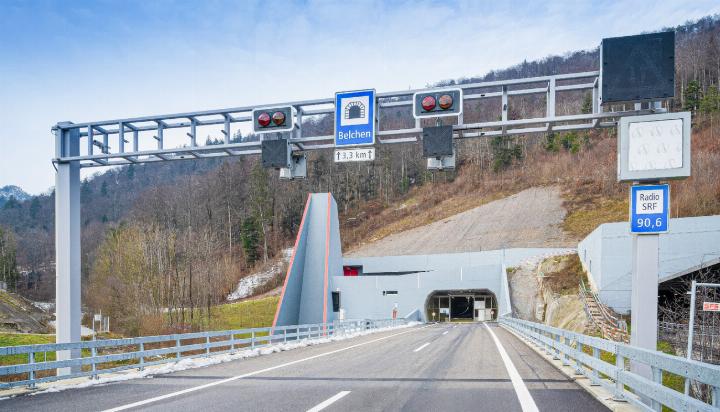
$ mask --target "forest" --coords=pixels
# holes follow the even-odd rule
[[[216,160],[190,160],[153,165],[135,165],[103,171],[81,182],[82,226],[82,277],[84,305],[110,315],[123,333],[135,335],[158,330],[170,331],[199,328],[210,307],[222,303],[241,277],[265,267],[286,248],[292,246],[308,192],[332,192],[340,209],[344,250],[353,247],[379,229],[456,197],[493,198],[536,185],[560,184],[579,197],[585,194],[611,199],[624,199],[626,188],[616,182],[614,166],[615,135],[611,129],[459,140],[457,168],[451,171],[427,171],[419,143],[378,146],[376,161],[351,164],[334,162],[329,151],[308,153],[308,178],[301,181],[281,181],[275,171],[262,168],[256,156]],[[674,188],[673,217],[720,213],[720,149],[716,142],[720,109],[720,15],[676,26],[676,97],[670,102],[671,110],[692,110],[698,140],[694,143],[693,176],[685,185]],[[0,210],[0,278],[11,289],[34,300],[51,301],[54,295],[54,195],[52,191],[24,201],[7,201]],[[441,81],[429,84],[438,86],[594,70],[598,69],[598,49],[568,53],[489,72],[483,76]],[[589,95],[570,92],[558,102],[558,113],[589,111]],[[510,118],[533,113],[538,104],[530,99],[518,99],[510,102]],[[302,126],[309,132],[332,130],[332,118],[318,116]],[[401,125],[411,121],[410,112],[399,111],[383,117],[384,124]],[[569,197],[568,209],[591,207]],[[482,116],[485,108],[478,103],[466,111]],[[254,135],[234,135],[235,142],[257,139]],[[411,208],[396,207],[410,198],[417,203]],[[220,136],[206,136],[211,143]]]

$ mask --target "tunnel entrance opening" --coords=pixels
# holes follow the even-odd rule
[[[436,291],[430,294],[426,300],[425,308],[428,321],[437,321],[441,322],[452,321],[479,321],[496,320],[498,311],[497,308],[497,300],[494,293],[486,289],[474,289],[472,290],[458,290]]]

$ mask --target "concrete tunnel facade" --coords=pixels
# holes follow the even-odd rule
[[[506,271],[506,267],[515,266],[528,259],[571,251],[567,249],[526,248],[460,253],[374,257],[342,257],[337,204],[330,193],[309,194],[276,312],[274,326],[332,322],[339,318],[341,308],[345,319],[388,319],[397,309],[397,316],[419,321],[429,321],[426,309],[429,296],[439,291],[465,293],[472,291],[485,291],[494,298],[495,316],[511,313],[512,309]],[[339,295],[339,307],[333,307],[333,292]]]

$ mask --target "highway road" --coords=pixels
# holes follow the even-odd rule
[[[0,411],[96,411],[100,410],[195,411],[400,411],[432,411],[455,410],[492,411],[599,411],[607,409],[579,386],[558,371],[513,335],[495,324],[472,323],[427,325],[378,333],[338,342],[312,346],[279,353],[159,376],[59,392],[17,397],[0,401]]]

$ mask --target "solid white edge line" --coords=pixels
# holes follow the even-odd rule
[[[337,394],[315,406],[307,411],[308,412],[318,412],[322,410],[349,394],[352,391],[342,391]]]
[[[189,393],[219,385],[259,374],[270,371],[293,365],[310,360],[330,355],[373,343],[422,329],[431,325],[427,325],[419,328],[415,328],[383,337],[331,351],[274,366],[240,375],[235,376],[217,381],[171,393],[152,398],[104,410],[103,412],[115,412],[125,410],[136,407],[145,405]]]
[[[507,371],[510,376],[512,384],[514,388],[519,402],[520,402],[523,412],[540,412],[520,375],[511,360],[500,341],[490,327],[486,323],[482,323],[491,335],[496,345]]]
[[[418,352],[420,351],[429,345],[431,343],[427,342],[429,343],[426,343],[415,349],[413,352]]]

